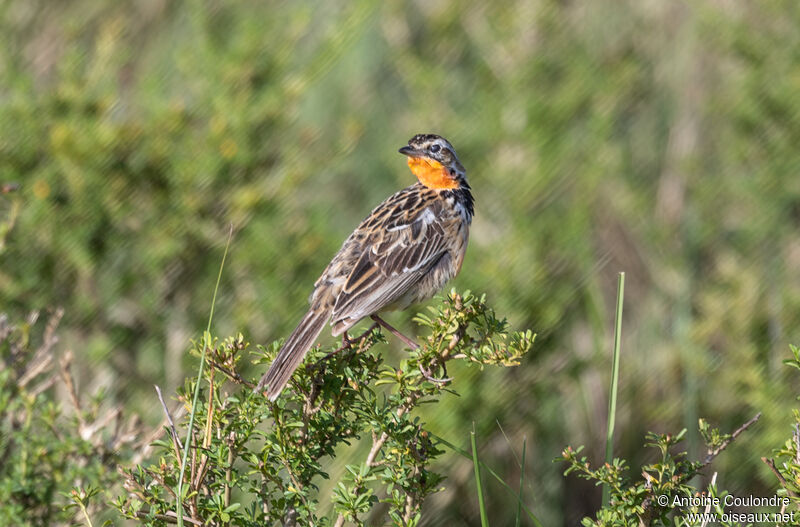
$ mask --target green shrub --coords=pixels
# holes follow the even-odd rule
[[[693,461],[688,459],[686,451],[675,450],[685,439],[687,430],[683,429],[677,435],[648,433],[645,446],[656,448],[660,452],[657,460],[632,472],[626,459],[617,459],[593,469],[586,456],[579,455],[584,448],[567,447],[556,461],[567,462],[566,474],[575,473],[582,478],[610,488],[610,502],[598,511],[595,519],[585,517],[581,523],[586,527],[619,525],[662,526],[707,524],[738,525],[742,523],[762,523],[766,521],[780,525],[800,525],[800,409],[793,409],[794,422],[792,437],[774,452],[774,458],[761,457],[762,462],[773,472],[779,485],[777,492],[771,497],[777,504],[759,508],[746,502],[736,510],[737,502],[733,499],[729,504],[724,498],[730,494],[717,488],[715,472],[706,488],[699,487],[696,477],[743,432],[759,420],[760,412],[732,433],[727,435],[712,427],[703,419],[699,419],[699,433],[707,448],[704,459]],[[783,363],[800,370],[800,348],[790,346],[793,357]]]
[[[122,408],[110,408],[105,404],[102,390],[88,398],[80,392],[71,371],[72,353],[65,353],[59,360],[55,354],[56,331],[62,312],[58,310],[52,313],[45,325],[39,321],[39,313],[34,312],[22,323],[12,324],[5,315],[0,315],[0,524],[17,526],[70,525],[77,512],[69,505],[73,500],[96,494],[98,489],[119,489],[119,476],[115,470],[117,462],[135,460],[152,437],[145,434],[135,418],[124,420]],[[110,509],[95,502],[87,513],[97,513],[102,519],[110,516]],[[64,404],[56,397],[64,393]]]
[[[420,405],[436,402],[446,392],[453,392],[453,380],[447,377],[446,363],[455,360],[477,365],[514,365],[531,347],[534,337],[530,331],[509,333],[505,320],[499,320],[481,297],[452,293],[427,315],[419,315],[416,320],[429,330],[419,349],[412,351],[397,365],[386,365],[374,346],[384,338],[372,326],[349,346],[328,350],[315,348],[280,398],[274,404],[252,390],[255,384],[239,374],[239,367],[249,347],[242,336],[214,342],[206,354],[208,363],[199,405],[196,410],[182,503],[187,522],[248,526],[282,524],[321,525],[364,524],[366,518],[381,517],[401,526],[418,525],[424,499],[442,488],[443,475],[431,470],[431,463],[444,453],[415,411]],[[154,526],[175,522],[176,492],[182,456],[181,436],[175,428],[166,427],[166,439],[157,441],[157,462],[125,470],[127,496],[119,498],[115,504],[125,516]],[[320,510],[319,481],[328,478],[328,466],[341,450],[354,443],[368,444],[368,452],[362,462],[348,465],[333,494],[333,511]],[[265,365],[276,356],[279,342],[255,352],[256,362]],[[195,386],[189,381],[178,394],[189,411]],[[202,353],[203,342],[195,344],[195,353]]]

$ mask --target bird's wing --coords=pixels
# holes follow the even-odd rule
[[[360,254],[354,255],[354,262],[336,299],[332,316],[333,323],[344,322],[348,326],[360,319],[378,311],[402,297],[449,249],[446,227],[443,223],[441,203],[418,195],[413,195],[401,201],[388,200],[376,209],[359,227],[350,238],[363,239],[356,249]],[[349,250],[346,245],[342,251]]]

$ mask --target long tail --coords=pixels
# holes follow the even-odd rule
[[[317,309],[311,308],[288,338],[268,370],[261,379],[256,388],[256,392],[260,392],[267,386],[267,397],[273,401],[277,398],[289,380],[292,374],[302,361],[304,357],[316,340],[325,324],[330,319],[330,311],[323,309]]]

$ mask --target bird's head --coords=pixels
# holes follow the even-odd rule
[[[439,189],[456,189],[466,184],[465,169],[460,162],[452,145],[443,137],[433,134],[418,134],[410,139],[407,146],[401,147],[398,151],[408,157],[408,164],[411,170],[422,184],[430,188]]]

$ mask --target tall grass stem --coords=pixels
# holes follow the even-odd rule
[[[515,520],[515,527],[520,527],[520,523],[522,514],[522,508],[523,492],[525,469],[526,447],[527,438],[523,436],[523,446],[522,450],[520,466],[521,466],[520,471],[519,496],[518,497],[517,510]]]
[[[609,402],[605,456],[605,464],[611,464],[613,460],[613,441],[617,401],[620,355],[621,331],[624,293],[625,273],[621,271],[618,276],[614,339],[611,380],[609,394]],[[609,506],[610,498],[610,489],[608,485],[604,485],[602,499],[603,507]]]
[[[219,270],[213,294],[212,299],[207,327],[204,333],[204,341],[200,359],[200,363],[193,397],[193,401],[187,429],[186,438],[184,442],[183,455],[177,486],[177,496],[176,509],[177,523],[178,527],[183,527],[182,503],[183,497],[183,484],[191,438],[199,395],[201,382],[204,369],[206,353],[211,344],[211,340],[210,331],[213,318],[216,300],[225,262],[231,242],[233,231],[233,226],[231,225]]]
[[[476,482],[479,506],[481,522],[481,527],[489,527],[488,516],[485,508],[480,471],[480,464],[478,458],[476,442],[476,436],[473,422],[473,429],[470,434],[471,445],[472,449],[472,457]]]
[[[480,461],[480,468],[491,476],[504,488],[517,499],[520,499],[518,492],[514,489],[495,471],[489,466]],[[474,461],[472,455],[468,452],[442,437],[431,433],[431,437],[460,455],[466,459]],[[524,510],[535,527],[544,527],[543,525],[524,502],[520,500],[518,504]]]

